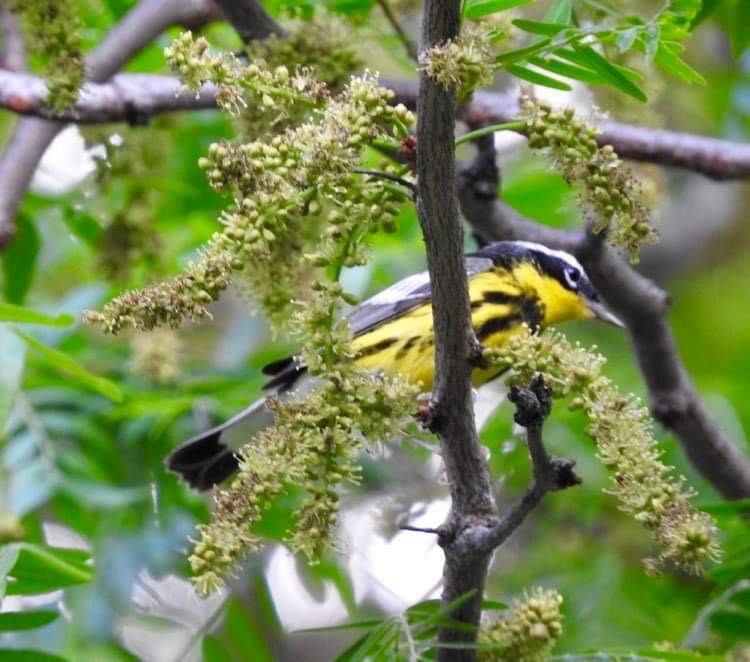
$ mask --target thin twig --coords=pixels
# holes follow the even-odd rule
[[[399,525],[399,530],[418,532],[422,533],[435,534],[439,535],[442,531],[438,528],[420,527],[409,525]]]
[[[503,543],[538,505],[547,493],[563,489],[580,484],[581,480],[574,472],[575,461],[551,457],[545,447],[542,434],[543,424],[551,409],[551,392],[540,375],[533,379],[527,388],[512,387],[508,398],[516,407],[514,418],[516,423],[526,428],[527,445],[532,464],[533,482],[520,501],[511,508],[498,523],[489,529],[482,531],[478,537],[477,544],[488,550],[494,550]]]
[[[395,182],[406,188],[416,197],[417,192],[417,185],[414,183],[400,176],[394,174],[381,171],[356,168],[351,171],[358,174],[366,175]]]
[[[377,3],[380,7],[389,23],[401,42],[410,58],[416,62],[418,58],[418,54],[416,46],[404,30],[397,18],[393,13],[387,1],[388,0],[377,0]]]

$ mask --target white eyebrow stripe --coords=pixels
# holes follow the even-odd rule
[[[555,257],[565,262],[585,274],[585,270],[577,259],[569,253],[558,250],[553,250],[539,243],[524,241],[515,241],[516,244],[538,252],[544,253],[552,257]]]

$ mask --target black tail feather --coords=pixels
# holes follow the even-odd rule
[[[232,451],[219,441],[221,430],[217,430],[200,437],[190,440],[174,450],[166,459],[166,465],[168,469],[180,475],[188,484],[191,488],[202,491],[209,490],[215,485],[221,483],[237,470],[239,463],[237,458]]]

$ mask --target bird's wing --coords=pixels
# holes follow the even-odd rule
[[[428,272],[424,271],[405,278],[355,307],[347,317],[354,336],[365,333],[411,309],[428,302],[431,297],[431,289]],[[263,372],[272,378],[263,386],[264,389],[283,393],[295,387],[300,377],[305,374],[306,368],[298,363],[295,356],[287,356],[264,367]],[[465,258],[467,278],[491,269],[494,263],[490,258],[470,256]]]
[[[348,319],[352,333],[356,336],[371,330],[406,311],[428,302],[431,297],[431,287],[428,272],[424,271],[404,278],[371,298],[361,303],[350,312]],[[476,257],[467,257],[465,260],[467,277],[471,277],[477,274],[488,270],[494,265],[490,258]]]

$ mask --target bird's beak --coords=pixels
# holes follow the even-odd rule
[[[619,328],[625,328],[624,323],[618,318],[606,309],[602,302],[589,300],[588,302],[588,306],[594,318],[595,318]]]

